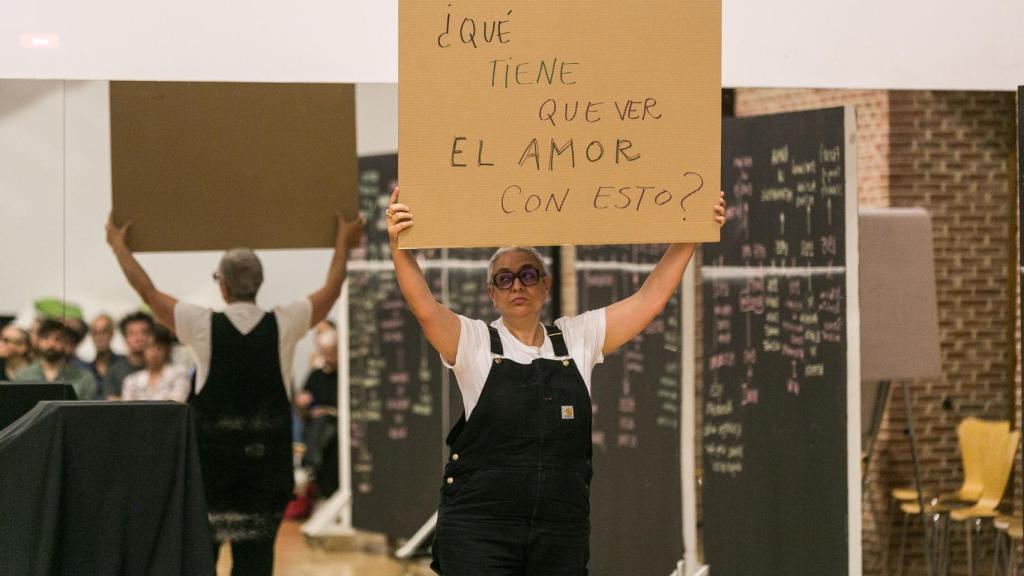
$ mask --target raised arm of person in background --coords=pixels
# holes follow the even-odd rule
[[[159,291],[148,275],[138,262],[126,244],[126,234],[132,223],[117,226],[110,215],[106,228],[107,239],[128,282],[150,308],[158,321],[171,330],[175,331],[174,318],[174,309],[178,299]],[[335,243],[335,248],[324,286],[308,297],[312,305],[311,328],[325,318],[341,293],[341,288],[346,276],[348,254],[349,248],[358,244],[361,238],[364,221],[361,215],[353,221],[345,221],[340,213],[336,213],[338,225]]]
[[[326,318],[334,304],[340,296],[347,273],[347,265],[349,249],[358,246],[361,240],[365,221],[362,215],[351,221],[346,221],[340,213],[336,211],[337,229],[333,255],[324,285],[308,297],[312,305],[312,312],[310,329]]]
[[[157,321],[172,331],[175,331],[174,318],[174,310],[177,300],[173,297],[158,290],[147,273],[138,262],[126,244],[126,237],[131,221],[119,226],[114,223],[112,213],[108,218],[106,226],[106,238],[124,274],[130,285],[151,310]]]
[[[449,364],[455,365],[461,329],[460,321],[454,313],[435,299],[423,274],[412,253],[398,249],[398,237],[400,232],[412,226],[413,218],[407,205],[398,203],[399,190],[397,187],[391,195],[391,203],[387,211],[388,232],[397,281],[404,298],[421,326],[427,339]]]
[[[603,355],[610,354],[644,330],[662,311],[672,295],[679,285],[696,247],[695,243],[671,244],[637,293],[606,307],[606,326]],[[725,214],[724,192],[720,192],[719,202],[714,207],[716,221],[720,227],[724,224]]]

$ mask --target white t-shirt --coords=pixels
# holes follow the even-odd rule
[[[149,382],[150,376],[149,371],[144,369],[133,373],[125,377],[123,382],[121,399],[125,401],[160,400],[168,400],[180,402],[186,402],[190,392],[189,379],[187,371],[184,367],[168,363],[163,369],[155,385],[151,387]]]
[[[454,372],[462,394],[467,420],[478,401],[493,363],[491,352],[489,331],[486,323],[459,315],[461,330],[455,365],[449,365],[442,355],[442,363]],[[603,349],[605,333],[605,309],[601,308],[573,317],[563,317],[555,321],[555,325],[561,329],[568,353],[579,369],[589,394],[592,368],[603,361]],[[538,358],[557,359],[551,341],[545,331],[543,346],[535,347],[525,345],[510,332],[500,318],[491,323],[498,331],[503,349],[503,357],[520,364],[529,364]]]
[[[191,350],[196,360],[196,394],[202,390],[209,374],[211,354],[212,309],[181,302],[177,302],[174,312],[176,332],[179,340]],[[291,398],[292,369],[295,346],[310,328],[312,313],[312,303],[304,298],[285,306],[273,309],[278,327],[279,357],[283,381],[289,398]],[[263,318],[265,312],[254,303],[244,302],[228,304],[224,312],[231,324],[243,334],[247,334],[253,330]]]

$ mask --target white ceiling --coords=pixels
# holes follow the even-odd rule
[[[212,0],[183,0],[158,4],[133,0],[13,0],[0,3],[0,78],[203,80],[308,82],[397,82],[397,0],[248,0],[243,3]],[[1024,82],[1024,3],[1020,0],[723,0],[723,84],[727,86],[1011,90]]]

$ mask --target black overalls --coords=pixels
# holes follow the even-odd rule
[[[271,573],[273,564],[273,541],[293,488],[291,436],[291,411],[281,374],[277,322],[273,313],[267,313],[249,334],[241,334],[223,313],[213,313],[211,329],[211,351],[209,375],[203,389],[189,400],[194,410],[197,439],[207,504],[215,540],[232,540],[234,574]]]
[[[479,400],[468,421],[463,417],[447,437],[451,452],[445,471],[433,548],[433,569],[443,576],[579,576],[587,574],[589,551],[589,483],[591,475],[591,402],[585,383],[573,360],[569,358],[560,329],[546,328],[558,360],[538,359],[525,366],[503,358],[503,348],[496,328],[489,327],[493,362]]]

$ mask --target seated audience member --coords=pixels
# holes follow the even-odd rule
[[[188,373],[183,367],[172,364],[169,361],[174,340],[172,333],[162,326],[154,325],[144,350],[145,368],[124,377],[121,399],[126,401],[139,400],[170,400],[180,402],[187,402],[191,387]]]
[[[110,367],[126,357],[115,353],[111,348],[114,332],[114,321],[108,314],[99,314],[91,323],[89,332],[96,352],[94,360],[88,365],[98,382],[102,383],[106,380]]]
[[[304,431],[305,449],[304,464],[312,468],[318,488],[322,496],[329,496],[338,488],[338,449],[337,440],[338,420],[337,405],[338,401],[337,348],[338,344],[337,333],[333,330],[325,330],[318,335],[316,341],[317,352],[322,361],[322,366],[312,371],[308,377],[303,391],[296,400],[298,407],[305,411],[308,419]]]
[[[326,319],[316,324],[313,328],[313,332],[314,342],[323,334],[327,332],[336,332],[336,327],[333,321]],[[314,344],[314,349],[310,354],[309,366],[313,369],[317,369],[323,367],[324,361],[316,346]]]
[[[145,361],[144,354],[154,323],[151,316],[140,311],[129,315],[123,318],[120,323],[120,329],[128,350],[128,356],[111,364],[108,370],[107,377],[103,382],[103,397],[113,400],[120,398],[121,394],[124,378],[131,373],[141,370],[145,367]]]
[[[96,395],[96,382],[88,370],[75,365],[68,360],[68,352],[70,348],[70,338],[69,329],[60,321],[52,319],[44,319],[39,325],[37,338],[39,351],[39,360],[22,369],[16,373],[14,380],[20,382],[55,382],[68,383],[72,385],[79,399],[93,399]]]
[[[29,348],[33,359],[37,358],[39,355],[38,334],[42,318],[37,316],[34,319],[28,330],[30,336],[29,343]]]
[[[70,361],[84,368],[89,368],[88,363],[81,360],[78,356],[77,350],[87,335],[88,331],[83,320],[75,317],[65,317],[60,319],[65,325],[68,330],[69,344],[68,356]]]
[[[84,321],[76,317],[65,317],[61,319],[67,330],[68,342],[67,355],[69,363],[88,372],[95,382],[96,399],[102,399],[102,389],[100,382],[92,372],[90,364],[79,357],[77,351],[86,336],[88,331]],[[93,398],[79,398],[82,399],[95,399]]]
[[[28,332],[16,326],[11,322],[0,329],[0,381],[7,380],[12,380],[17,372],[31,363],[32,358]]]
[[[47,297],[34,300],[32,304],[35,312],[35,320],[30,332],[33,349],[38,350],[36,335],[39,325],[43,320],[52,319],[61,321],[69,330],[68,334],[71,339],[71,346],[76,349],[79,343],[84,339],[86,331],[81,308],[77,305],[62,298]],[[82,367],[87,365],[77,359],[74,363]]]

